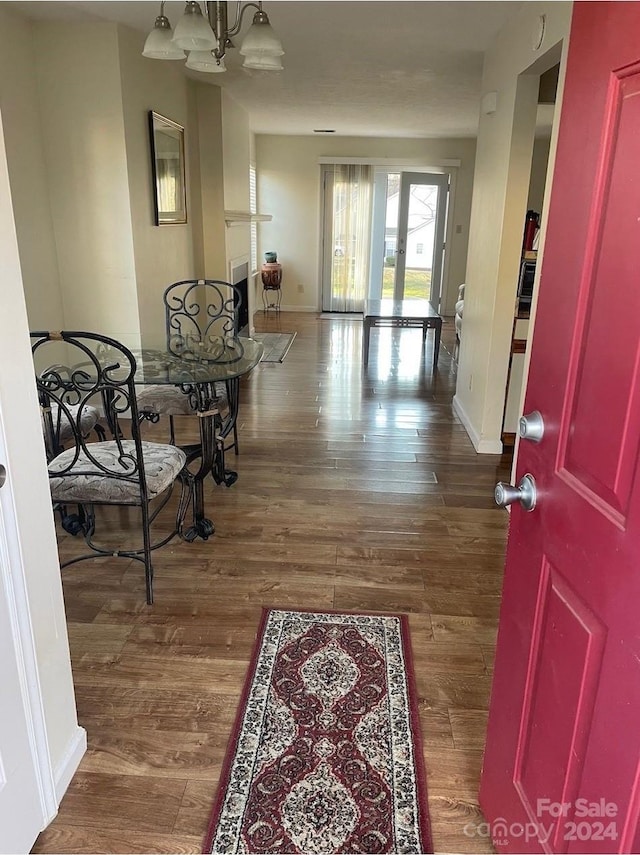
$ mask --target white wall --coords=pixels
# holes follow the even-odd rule
[[[156,226],[154,221],[148,116],[148,111],[152,109],[185,127],[185,147],[187,159],[191,151],[189,137],[192,132],[193,117],[190,113],[189,80],[185,75],[181,63],[151,60],[141,56],[145,35],[125,27],[117,29],[130,211],[135,269],[135,281],[142,342],[145,346],[158,347],[165,342],[165,325],[162,295],[168,285],[181,279],[191,278],[195,276],[193,241],[194,202],[191,190],[193,183],[187,162],[187,223]]]
[[[527,203],[534,134],[539,74],[560,60],[560,42],[565,52],[572,4],[564,2],[528,2],[502,30],[485,56],[482,92],[497,91],[497,111],[480,117],[466,279],[464,324],[459,358],[457,388],[454,405],[478,452],[500,453],[502,446],[500,440],[511,335],[523,229]],[[539,51],[533,51],[531,39],[541,14],[546,16],[545,38]]]
[[[63,325],[63,310],[59,284],[57,257],[41,127],[33,48],[33,34],[30,22],[7,9],[6,4],[0,4],[0,107],[4,120],[4,131],[21,263],[29,321],[32,329],[61,329]]]
[[[272,222],[259,225],[259,255],[268,250],[275,250],[283,267],[283,308],[309,310],[317,310],[320,306],[319,260],[320,244],[320,157],[339,157],[385,158],[404,162],[415,158],[416,165],[437,165],[444,159],[460,159],[462,165],[457,171],[455,204],[451,215],[454,227],[450,248],[448,279],[445,283],[445,314],[453,314],[458,287],[464,280],[476,140],[341,138],[256,135],[256,158],[258,173],[258,208],[261,213],[273,215]]]

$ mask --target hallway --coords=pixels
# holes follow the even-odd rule
[[[88,730],[89,749],[52,825],[38,838],[36,852],[199,852],[262,606],[409,612],[421,716],[435,851],[492,852],[488,839],[463,833],[467,823],[481,822],[477,796],[501,588],[507,515],[493,504],[494,483],[509,476],[510,457],[476,455],[464,428],[452,416],[451,401],[455,388],[452,322],[445,324],[437,377],[431,377],[432,331],[422,359],[420,330],[373,330],[367,373],[361,366],[361,319],[257,312],[256,329],[298,333],[283,364],[261,364],[242,385],[240,415],[240,456],[230,461],[240,477],[230,489],[209,484],[205,499],[217,532],[208,542],[174,543],[155,553],[155,605],[146,606],[141,564],[108,558],[72,566],[62,571],[80,724]],[[108,514],[104,526],[115,536],[129,514],[120,508]],[[78,547],[66,534],[60,541],[61,555]],[[162,438],[162,426],[149,428],[149,437]],[[186,423],[178,435],[187,438],[192,426]]]

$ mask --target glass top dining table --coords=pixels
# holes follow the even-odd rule
[[[200,443],[181,446],[186,453],[192,476],[193,500],[193,524],[182,533],[183,538],[190,541],[198,537],[206,540],[214,531],[213,522],[205,516],[204,479],[211,474],[216,483],[231,486],[237,479],[237,473],[225,467],[225,437],[234,429],[237,417],[240,378],[248,373],[259,363],[263,353],[263,343],[244,337],[210,337],[205,343],[196,339],[170,343],[169,348],[130,348],[136,362],[135,385],[157,385],[177,387],[188,397],[192,408],[199,417]],[[228,406],[228,415],[223,419],[218,406],[218,396],[216,386],[224,382]],[[104,367],[110,360],[109,347],[98,349],[96,355]]]
[[[251,371],[260,361],[263,351],[263,345],[251,338],[236,337],[210,341],[205,344],[199,342],[187,343],[183,349],[131,348],[137,364],[134,380],[136,384],[150,384],[184,386],[195,386],[237,379]],[[108,359],[108,351],[101,359]]]

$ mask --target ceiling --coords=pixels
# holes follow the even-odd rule
[[[520,7],[522,2],[459,2],[332,0],[265,0],[264,7],[285,49],[283,73],[243,71],[237,49],[228,53],[226,74],[211,75],[189,72],[189,76],[223,86],[249,113],[252,130],[258,133],[311,134],[316,128],[335,129],[336,135],[390,137],[448,137],[475,136],[477,132],[483,53],[504,24]],[[95,0],[91,2],[48,2],[15,2],[10,5],[31,18],[65,20],[111,20],[133,27],[142,34],[151,30],[160,3],[150,2]],[[185,4],[170,0],[164,10],[174,26]],[[246,18],[240,35],[235,41],[238,46],[248,26]],[[231,18],[236,4],[229,3]]]

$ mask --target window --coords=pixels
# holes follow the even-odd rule
[[[250,164],[249,171],[250,210],[251,215],[257,214],[257,176],[255,164]],[[252,273],[258,270],[257,228],[257,222],[251,222],[250,229],[250,261]]]
[[[417,243],[416,246],[416,254],[423,254],[424,252],[424,244],[422,243]]]

